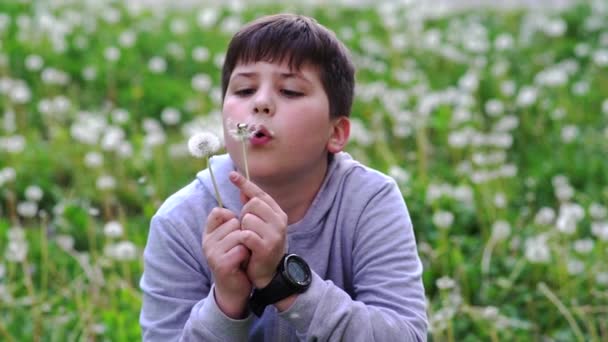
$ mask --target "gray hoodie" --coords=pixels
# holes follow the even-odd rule
[[[345,153],[338,153],[331,161],[323,184],[302,220],[288,226],[288,249],[306,259],[313,272],[313,280],[309,289],[298,297],[288,310],[278,313],[274,306],[268,306],[260,319],[252,314],[242,320],[230,319],[219,310],[212,294],[214,280],[202,252],[202,238],[206,217],[217,204],[208,170],[201,171],[195,180],[167,199],[152,219],[147,243],[144,253],[144,271],[140,284],[143,291],[143,303],[140,319],[144,341],[383,341],[424,341],[427,337],[426,302],[421,278],[422,268],[408,211],[397,186],[390,177],[362,165]],[[229,171],[236,169],[229,156],[223,155],[212,158],[212,165],[225,206],[238,215],[242,207],[238,190],[228,179]]]

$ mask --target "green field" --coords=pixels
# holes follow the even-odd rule
[[[154,11],[119,1],[46,1],[0,0],[0,341],[140,341],[138,319],[141,297],[138,285],[149,220],[165,198],[189,182],[206,164],[187,155],[187,139],[199,130],[220,130],[220,68],[229,37],[244,23],[263,14],[287,11],[311,15],[333,30],[351,48],[358,68],[352,138],[347,150],[359,160],[396,178],[411,213],[424,269],[424,282],[429,303],[430,341],[608,341],[608,0],[584,2],[561,13],[468,11],[439,18],[423,18],[411,7],[386,4],[365,8],[272,5],[208,7],[186,11]]]

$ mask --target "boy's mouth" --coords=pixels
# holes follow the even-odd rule
[[[273,135],[271,131],[264,126],[260,124],[252,135],[250,139],[250,143],[253,145],[260,146],[258,145],[263,145],[269,142],[273,139]]]

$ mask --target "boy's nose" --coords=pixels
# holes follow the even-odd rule
[[[267,96],[257,96],[259,97],[254,100],[254,104],[253,111],[256,114],[265,114],[270,115],[274,114],[274,106],[270,100]]]

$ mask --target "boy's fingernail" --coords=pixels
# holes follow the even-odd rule
[[[232,181],[237,181],[239,178],[239,174],[235,172],[231,172],[229,176],[229,179]]]

